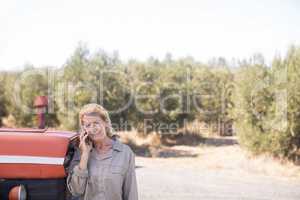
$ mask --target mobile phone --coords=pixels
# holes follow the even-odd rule
[[[85,144],[86,143],[90,145],[92,142],[91,138],[88,136],[87,136],[85,140]],[[86,133],[85,131],[84,136],[87,135],[87,131]]]

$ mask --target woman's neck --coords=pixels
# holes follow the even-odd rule
[[[105,139],[101,141],[95,141],[95,147],[98,153],[104,153],[111,149],[112,147],[112,143],[113,143],[112,139],[111,139],[107,137],[105,137]]]

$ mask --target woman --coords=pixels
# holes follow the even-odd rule
[[[88,104],[83,107],[79,114],[80,125],[81,129],[80,138],[79,151],[76,151],[70,166],[69,174],[67,180],[67,185],[72,195],[79,196],[79,200],[138,200],[137,184],[135,170],[135,155],[129,146],[118,141],[114,134],[114,133],[108,113],[103,107],[97,104]]]

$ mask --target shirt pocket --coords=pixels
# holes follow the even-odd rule
[[[123,166],[117,165],[111,165],[107,172],[106,177],[107,179],[111,179],[111,181],[118,182],[122,182],[123,180],[125,171]]]
[[[104,179],[105,185],[105,191],[115,195],[119,195],[122,194],[122,188],[124,177],[124,168],[123,166],[115,165],[111,165],[107,172],[105,180]]]
[[[116,165],[112,165],[110,170],[111,174],[118,174],[123,176],[124,174],[124,167],[122,166]]]

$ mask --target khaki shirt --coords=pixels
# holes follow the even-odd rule
[[[80,154],[78,149],[76,150],[70,166],[69,174],[67,178],[67,186],[72,195],[79,196],[79,200],[138,200],[138,195],[135,168],[135,155],[128,145],[122,143],[116,139],[117,140],[113,140],[113,147],[107,154],[100,156],[93,147],[89,157],[87,170],[82,170],[79,168]]]

